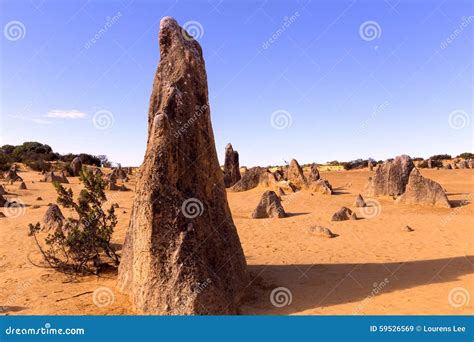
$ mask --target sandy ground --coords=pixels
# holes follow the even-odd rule
[[[290,217],[282,219],[268,219],[254,220],[250,216],[264,188],[241,193],[228,193],[229,202],[245,253],[252,281],[246,302],[241,309],[242,314],[301,315],[380,314],[473,314],[474,295],[473,256],[473,217],[474,170],[422,170],[422,174],[440,183],[446,190],[455,208],[451,209],[398,205],[390,198],[381,198],[365,211],[354,207],[353,203],[357,194],[361,192],[370,174],[368,170],[321,172],[336,189],[336,194],[329,196],[304,192],[283,196],[283,205]],[[35,172],[19,172],[27,183],[28,190],[18,190],[18,183],[6,186],[10,198],[22,201],[25,205],[13,216],[0,219],[0,306],[5,314],[135,314],[127,297],[114,288],[116,275],[111,273],[100,276],[72,277],[47,269],[34,266],[27,259],[39,263],[41,258],[32,238],[27,236],[27,223],[40,221],[49,202],[55,202],[56,194],[51,183],[39,183],[41,176]],[[126,232],[133,198],[133,191],[119,193],[108,192],[111,202],[119,203],[118,216],[119,222],[113,240],[120,248]],[[331,215],[342,206],[349,206],[362,218],[355,221],[330,222]],[[331,239],[321,238],[308,228],[316,224],[330,228],[338,237]],[[81,187],[78,178],[68,178],[76,195]],[[106,287],[94,305],[93,292]],[[412,226],[414,232],[406,232],[401,229],[406,225]],[[134,188],[133,179],[127,186]]]

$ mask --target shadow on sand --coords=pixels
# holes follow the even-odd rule
[[[325,264],[313,265],[305,264],[283,265],[249,265],[248,268],[254,281],[251,286],[255,289],[254,294],[244,305],[245,314],[277,314],[286,315],[301,312],[305,310],[351,303],[361,302],[369,296],[373,290],[383,282],[384,286],[378,293],[383,294],[430,284],[455,281],[461,276],[474,273],[474,256],[461,256],[450,258],[416,261],[381,263],[351,264]],[[269,299],[271,291],[277,287],[284,287],[291,291],[292,297],[292,304],[279,308],[276,312]],[[360,304],[353,304],[355,308]]]

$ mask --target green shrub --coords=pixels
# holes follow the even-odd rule
[[[72,208],[75,212],[75,218],[67,218],[61,227],[48,234],[43,243],[38,242],[41,229],[40,223],[29,224],[29,235],[34,237],[37,245],[48,265],[53,268],[66,273],[99,273],[104,265],[103,259],[107,259],[117,266],[120,260],[110,243],[110,240],[117,222],[113,204],[106,212],[103,207],[106,198],[104,190],[106,184],[100,174],[93,175],[90,171],[85,170],[80,173],[80,179],[84,186],[79,195],[78,199],[74,202],[72,189],[66,190],[60,183],[53,183],[58,194],[57,203],[65,208]]]

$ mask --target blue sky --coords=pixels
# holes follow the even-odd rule
[[[58,152],[105,154],[113,161],[128,165],[140,165],[145,151],[148,102],[154,75],[159,58],[158,37],[159,20],[166,15],[174,16],[181,25],[186,25],[202,46],[207,67],[211,112],[218,153],[222,162],[225,146],[229,141],[240,154],[241,165],[276,165],[295,157],[301,163],[364,158],[386,159],[402,153],[424,157],[440,153],[456,154],[473,150],[473,41],[474,12],[472,1],[391,1],[146,1],[134,0],[112,1],[5,0],[0,3],[1,45],[1,144],[16,144],[26,141],[39,141],[50,145]]]

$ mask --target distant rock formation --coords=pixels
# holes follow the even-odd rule
[[[54,173],[54,171],[50,171],[46,173],[45,173],[42,181],[45,182],[51,182],[66,183],[70,183],[62,170],[59,176]]]
[[[314,163],[312,163],[310,169],[310,173],[307,179],[307,180],[309,183],[318,181],[321,177],[316,164]]]
[[[16,165],[13,165],[5,174],[4,176],[4,180],[8,182],[22,182],[23,180],[17,173],[17,169]]]
[[[206,70],[200,44],[186,34],[173,18],[166,17],[161,20],[159,37],[160,59],[153,85],[148,115],[148,136],[145,157],[137,176],[136,192],[118,274],[117,286],[130,297],[135,308],[145,313],[167,315],[209,315],[237,314],[239,303],[249,282],[244,255],[228,205],[222,171],[218,162],[210,116]]]
[[[274,191],[265,191],[262,196],[256,208],[252,214],[252,218],[256,219],[263,218],[281,218],[286,217],[286,214],[277,195]]]
[[[71,172],[71,176],[75,177],[79,176],[80,173],[82,169],[82,161],[79,157],[75,157],[71,162],[70,167]]]
[[[368,170],[372,172],[373,170],[373,164],[371,160],[368,160]]]
[[[230,143],[226,145],[225,152],[224,175],[224,183],[227,188],[231,187],[241,179],[240,169],[239,164],[239,155],[237,151],[234,151],[232,146]]]
[[[411,171],[414,167],[414,163],[410,157],[406,155],[398,156],[393,160],[388,160],[378,167],[373,178],[369,178],[369,182],[366,187],[366,192],[368,196],[398,196],[405,192],[406,185]]]
[[[430,205],[447,208],[452,208],[441,185],[436,182],[422,176],[418,170],[415,168],[411,171],[405,193],[400,196],[397,200],[397,203],[408,204],[413,204]]]
[[[274,176],[268,169],[260,167],[253,167],[248,170],[236,184],[230,188],[231,191],[236,192],[240,192],[249,190],[254,188],[260,185],[265,186],[275,185],[276,181]]]

